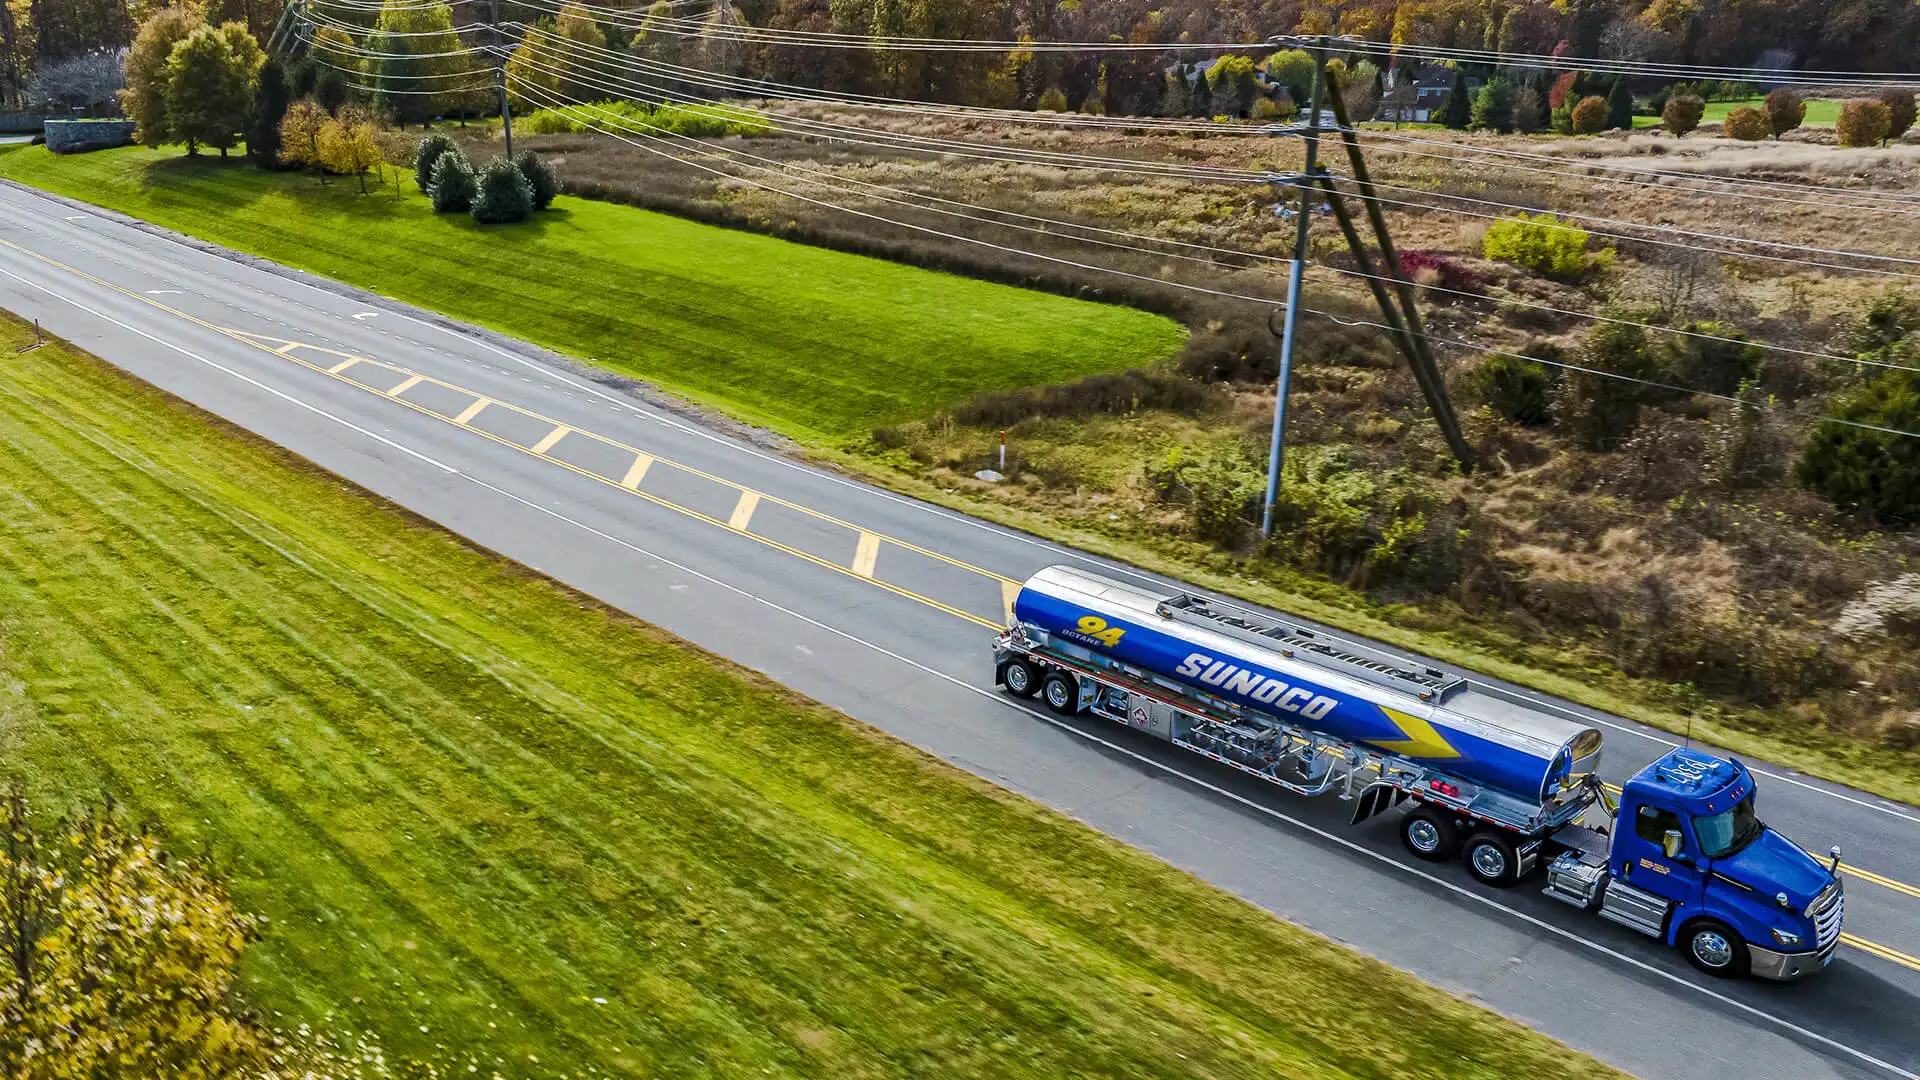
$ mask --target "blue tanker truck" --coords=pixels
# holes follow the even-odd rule
[[[1014,600],[1012,625],[995,643],[996,681],[1016,696],[1037,696],[1059,714],[1097,714],[1307,797],[1332,792],[1354,803],[1354,824],[1398,808],[1400,838],[1413,855],[1433,862],[1460,857],[1470,875],[1489,887],[1511,887],[1544,863],[1547,895],[1681,948],[1691,963],[1712,975],[1796,979],[1825,968],[1840,941],[1844,902],[1836,847],[1823,863],[1757,818],[1754,776],[1742,763],[1675,748],[1624,783],[1616,803],[1595,775],[1603,741],[1597,728],[1544,710],[1536,703],[1372,646],[1358,644],[1210,598],[1141,588],[1074,568],[1054,565],[1026,581]]]

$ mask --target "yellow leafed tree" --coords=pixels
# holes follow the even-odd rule
[[[43,833],[36,829],[25,800],[14,795],[0,811],[0,951],[0,1074],[14,1080],[92,1080],[103,1077],[166,1077],[178,1080],[226,1080],[269,1072],[270,1046],[229,1003],[236,965],[257,924],[235,909],[225,889],[194,861],[163,854],[155,836],[128,828],[111,809],[58,821]]]

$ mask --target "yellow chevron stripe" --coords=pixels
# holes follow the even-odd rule
[[[1370,741],[1370,745],[1382,750],[1418,759],[1446,759],[1462,756],[1428,722],[1413,715],[1382,707],[1382,713],[1407,736],[1407,740],[1390,742]]]

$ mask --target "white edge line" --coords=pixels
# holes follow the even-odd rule
[[[0,274],[58,298],[79,309],[254,386],[545,515],[863,647],[1011,709],[1042,721],[1065,733],[1110,750],[1286,824],[1552,934],[1755,1017],[1802,1038],[1817,1043],[1906,1080],[1920,1080],[1920,1075],[1613,949],[1415,867],[1408,866],[1378,852],[1176,768],[965,681],[583,523],[369,431],[235,371],[64,296],[43,285],[0,267]]]
[[[497,346],[483,338],[415,316],[405,309],[414,305],[382,296],[401,308],[390,312],[406,321],[451,336],[555,378],[647,420],[813,477],[866,493],[956,523],[991,533],[1000,538],[1042,548],[1056,555],[1164,587],[1170,579],[981,520],[758,449],[691,424],[576,379],[570,372]],[[1649,728],[1620,723],[1603,715],[1587,715],[1584,706],[1565,705],[1542,697],[1543,692],[1513,684],[1511,690],[1587,723],[1594,723],[1670,747],[1682,746]],[[316,291],[333,300],[346,301],[351,299],[309,281],[277,274],[243,262],[227,259],[166,236],[105,219],[110,224],[218,260],[225,266],[241,268],[272,280]],[[1918,825],[1920,816],[1800,779],[1749,765],[1752,772]],[[16,192],[56,205],[62,205],[39,191],[14,188]],[[256,292],[278,300],[285,299],[257,286],[248,286]]]
[[[1920,1075],[1597,942],[1591,940],[1416,867],[1406,865],[1343,836],[1337,835],[1092,733],[1081,730],[1045,713],[926,665],[768,599],[581,522],[464,472],[462,478],[494,493],[640,555],[779,612],[1013,710],[1041,720],[1067,734],[1095,744],[1187,782],[1199,788],[1434,885],[1483,906],[1754,1017],[1808,1041],[1814,1042],[1905,1080],[1920,1080]]]
[[[198,362],[220,371],[296,406],[335,422],[353,431],[450,473],[458,474],[460,470],[355,424],[341,417],[265,384],[249,376],[92,308],[51,288],[0,267],[0,274],[61,300],[85,312]]]

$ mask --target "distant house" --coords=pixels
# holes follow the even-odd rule
[[[1418,123],[1435,122],[1453,83],[1454,72],[1451,68],[1431,67],[1418,71],[1413,78],[1394,84],[1383,98],[1375,119],[1399,123]],[[1482,80],[1470,77],[1465,81],[1469,92],[1477,89]]]

